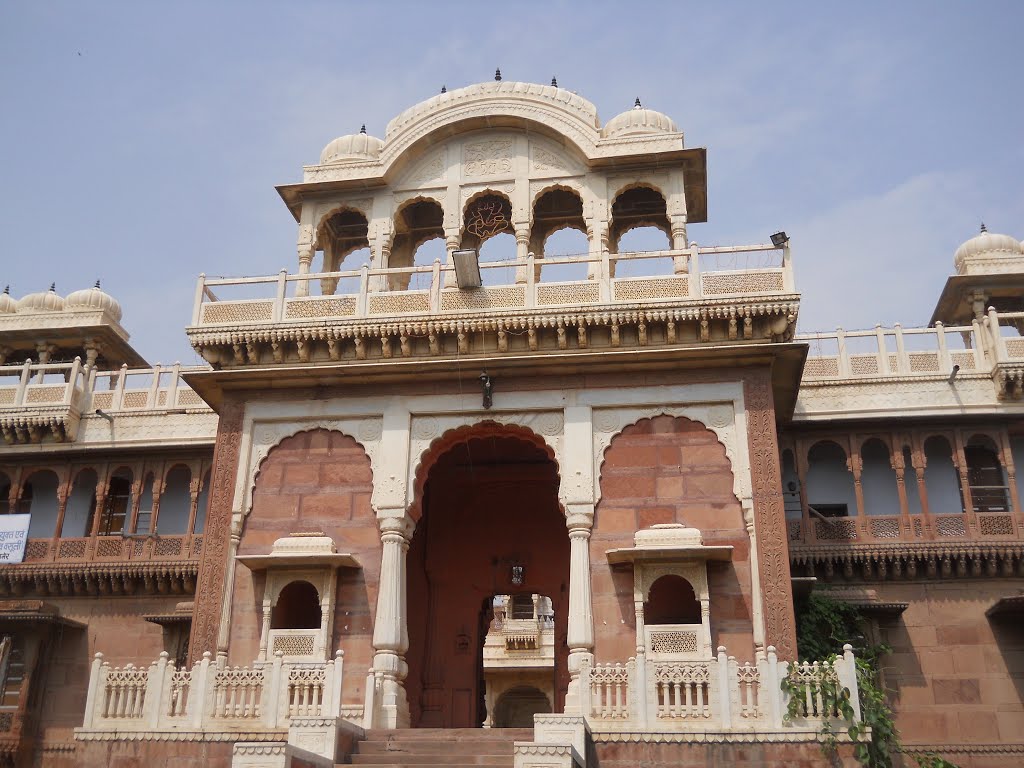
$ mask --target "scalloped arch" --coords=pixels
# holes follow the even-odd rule
[[[430,472],[440,458],[454,447],[472,439],[492,437],[509,437],[518,439],[528,443],[541,450],[555,465],[556,475],[561,480],[561,471],[555,451],[542,437],[529,428],[513,424],[503,424],[490,420],[470,425],[464,425],[452,428],[433,440],[417,459],[414,469],[413,500],[408,509],[409,516],[415,525],[422,516],[422,502],[425,485]],[[564,515],[564,509],[560,500],[559,505]]]
[[[370,466],[371,478],[374,472],[374,464],[371,450],[367,448],[366,442],[357,436],[336,427],[323,424],[298,426],[294,431],[276,436],[274,441],[268,445],[264,446],[265,449],[256,454],[257,458],[252,464],[247,483],[246,501],[243,511],[243,517],[247,517],[251,513],[253,504],[253,492],[262,470],[263,466],[277,448],[286,440],[307,432],[315,432],[320,431],[333,432],[353,440],[363,451]]]
[[[316,249],[323,249],[320,240],[324,226],[329,219],[336,214],[346,211],[350,211],[359,215],[367,222],[367,231],[369,236],[369,231],[370,213],[354,205],[350,202],[344,202],[333,206],[319,215],[313,228],[314,236],[313,244]]]
[[[476,191],[472,194],[462,203],[461,212],[461,221],[460,225],[464,230],[465,224],[465,217],[470,205],[478,199],[487,195],[492,195],[500,197],[507,201],[512,209],[515,210],[510,194],[501,190],[490,187],[486,187]]]
[[[705,430],[715,435],[716,440],[723,448],[725,456],[730,465],[730,471],[733,477],[733,494],[741,504],[744,497],[741,474],[743,470],[737,467],[737,458],[734,446],[731,445],[724,427],[715,427],[698,418],[693,412],[688,413],[666,408],[647,413],[622,425],[607,435],[607,442],[600,454],[600,460],[596,476],[595,502],[599,502],[602,497],[600,488],[608,452],[616,440],[625,430],[642,422],[665,416],[678,420],[683,419],[692,423],[700,424]]]
[[[635,181],[625,182],[614,191],[608,198],[608,209],[610,214],[617,198],[626,192],[635,189],[647,188],[652,190],[661,195],[665,202],[667,211],[669,195],[660,183],[650,180],[633,180]]]

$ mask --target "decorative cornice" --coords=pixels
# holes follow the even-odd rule
[[[622,731],[610,731],[594,730],[592,736],[594,743],[709,743],[816,743],[825,739],[820,730],[788,730],[728,731],[657,732],[644,730]],[[840,729],[834,735],[841,742],[850,743],[849,736]]]
[[[858,545],[854,544],[839,544],[803,546],[791,542],[789,553],[792,571],[797,574],[801,568],[809,575],[822,575],[827,581],[837,576],[848,580],[880,581],[887,580],[924,580],[957,578],[973,578],[1014,577],[1019,575],[1019,565],[1024,559],[1024,542],[970,542],[954,543],[932,542]]]
[[[28,594],[62,596],[127,596],[143,594],[194,594],[199,565],[197,560],[184,561],[143,563],[137,562],[47,564],[8,565],[0,566],[0,596],[12,594],[20,597]]]
[[[177,741],[200,742],[237,742],[241,741],[258,742],[281,742],[287,739],[287,730],[246,731],[240,730],[198,730],[146,731],[91,730],[83,728],[75,728],[75,741]]]

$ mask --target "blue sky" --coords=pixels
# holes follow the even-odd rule
[[[90,284],[98,277],[125,308],[124,322],[139,350],[152,362],[197,362],[184,336],[197,275],[269,274],[295,265],[295,226],[273,185],[297,180],[330,139],[365,125],[379,136],[392,115],[440,90],[489,79],[498,65],[507,80],[558,81],[596,103],[603,121],[632,105],[634,97],[676,119],[689,145],[709,148],[709,222],[691,227],[690,238],[707,245],[761,242],[779,228],[791,234],[798,285],[804,295],[801,330],[926,324],[957,247],[985,221],[991,230],[1024,238],[1024,56],[1024,2],[697,3],[511,2],[500,3],[154,2],[95,3],[6,2],[0,8],[0,285],[10,283],[15,296],[46,288],[55,279],[62,294]]]

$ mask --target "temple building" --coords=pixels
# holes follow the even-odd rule
[[[362,131],[332,140],[298,182],[277,188],[298,231],[295,270],[236,279],[199,278],[187,336],[206,366],[150,366],[130,344],[119,303],[99,286],[0,298],[0,766],[283,766],[492,764],[511,768],[825,764],[823,727],[839,733],[838,758],[856,765],[847,729],[861,720],[855,654],[866,644],[888,644],[881,671],[908,756],[935,753],[964,768],[1024,762],[1024,482],[1014,470],[1024,459],[1024,250],[1015,238],[983,231],[960,246],[928,327],[798,335],[799,297],[787,234],[754,245],[704,246],[695,241],[708,214],[705,148],[688,147],[673,118],[639,104],[602,123],[593,104],[565,88],[497,80],[436,94],[393,118],[381,139]],[[838,640],[830,658],[800,658],[796,610],[809,594],[828,594],[866,616],[865,636]],[[632,237],[641,228],[659,240],[638,250]],[[555,255],[558,238],[579,243],[573,255]]]

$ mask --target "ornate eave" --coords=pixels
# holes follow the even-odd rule
[[[108,311],[101,309],[68,309],[54,312],[30,312],[0,315],[0,337],[7,362],[19,363],[28,358],[37,359],[39,344],[57,347],[53,359],[62,358],[71,359],[76,356],[85,357],[86,350],[93,349],[113,368],[126,363],[130,367],[147,366],[146,360],[129,344],[129,334]]]
[[[953,275],[947,278],[928,325],[933,325],[937,322],[948,324],[969,323],[975,318],[974,297],[977,293],[987,298],[983,311],[993,304],[1001,311],[1024,311],[1024,274],[1020,270],[1020,257],[1008,262],[1008,270],[1003,273],[992,273]]]
[[[905,543],[858,545],[845,544],[804,546],[790,542],[789,552],[792,572],[817,577],[828,581],[839,579],[847,581],[913,581],[958,578],[1016,577],[1022,574],[1021,563],[1024,558],[1024,542],[987,542],[957,543],[934,542],[909,544]]]
[[[18,597],[27,595],[75,597],[82,597],[150,594],[155,595],[194,594],[200,562],[193,560],[162,563],[131,563],[37,564],[0,566],[0,596],[13,595]]]

